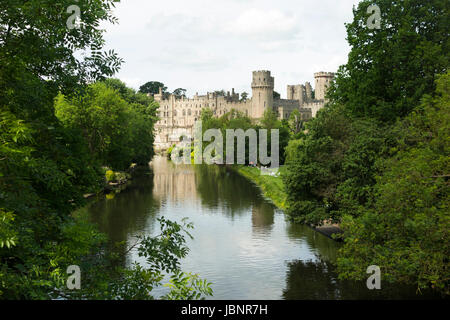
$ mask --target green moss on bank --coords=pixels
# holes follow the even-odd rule
[[[257,167],[239,166],[233,166],[233,170],[234,170],[243,176],[252,181],[262,189],[264,196],[272,200],[272,201],[278,208],[282,209],[286,209],[286,197],[285,187],[281,177],[281,174],[278,176],[261,175],[260,171]],[[283,171],[282,167],[279,171]]]

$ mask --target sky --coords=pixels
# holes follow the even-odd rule
[[[102,26],[106,31],[105,38],[108,49],[114,49],[125,62],[116,76],[129,86],[137,89],[143,84],[149,81],[159,81],[164,83],[171,92],[177,88],[187,89],[187,96],[220,90],[231,91],[232,87],[238,92],[245,91],[251,95],[252,70],[270,70],[275,78],[275,90],[286,98],[286,86],[309,81],[314,87],[314,73],[320,71],[336,72],[340,65],[345,64],[350,49],[346,40],[345,23],[352,22],[352,8],[360,1],[356,0],[166,0],[162,1],[150,0],[122,0],[113,11],[120,22],[116,25],[106,24]]]

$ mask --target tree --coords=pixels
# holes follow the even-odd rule
[[[188,90],[181,88],[179,88],[175,90],[174,89],[173,93],[178,99],[184,97],[185,99],[186,95],[186,91]]]
[[[292,134],[295,135],[297,135],[303,128],[304,122],[302,119],[301,114],[299,110],[295,109],[291,114],[288,120],[288,124]]]
[[[281,96],[278,92],[274,91],[273,92],[273,99],[276,100],[280,99],[281,97]]]
[[[450,166],[450,144],[448,138],[450,134],[450,72],[437,80],[437,92],[432,96],[425,96],[422,105],[403,121],[397,123],[398,140],[397,151],[393,150],[395,155],[387,159],[380,159],[379,164],[383,172],[378,178],[374,190],[374,205],[359,209],[363,212],[360,217],[345,216],[343,226],[345,233],[345,245],[340,251],[338,265],[341,277],[360,279],[366,277],[365,271],[368,265],[377,265],[381,267],[383,278],[389,281],[412,283],[419,289],[432,287],[446,294],[450,294],[449,281],[448,258],[450,254],[450,193],[448,181]]]
[[[248,97],[248,93],[244,91],[245,92],[242,92],[240,101],[244,102],[247,101]]]
[[[139,88],[139,92],[141,93],[153,95],[158,94],[161,87],[163,94],[167,92],[167,88],[163,83],[156,81],[151,81],[146,83]]]
[[[347,64],[340,68],[334,84],[331,88],[329,94],[332,100],[344,104],[349,112],[356,116],[368,116],[384,121],[394,122],[399,117],[404,117],[420,103],[421,97],[425,94],[430,94],[434,91],[436,76],[445,72],[449,65],[450,40],[448,36],[450,32],[448,2],[444,0],[435,0],[425,1],[411,0],[399,1],[381,0],[376,2],[381,11],[381,29],[371,29],[366,26],[368,18],[367,9],[374,2],[370,0],[365,0],[360,2],[354,12],[354,21],[347,25],[347,38],[351,48]]]
[[[63,127],[54,114],[53,104],[59,90],[69,96],[81,95],[85,84],[113,74],[123,61],[112,51],[103,51],[103,31],[97,27],[102,21],[117,22],[111,12],[115,4],[114,0],[96,0],[77,3],[83,13],[81,28],[68,29],[65,22],[71,16],[65,11],[74,2],[67,0],[44,1],[32,0],[2,1],[0,5],[0,83],[1,137],[0,160],[0,212],[6,212],[6,238],[16,237],[13,246],[0,248],[0,296],[11,299],[27,298],[40,299],[49,298],[49,292],[62,285],[64,277],[61,270],[80,256],[80,252],[87,253],[96,241],[95,236],[81,240],[82,226],[73,222],[70,214],[74,207],[84,204],[83,193],[96,192],[101,185],[101,174],[90,157],[83,139],[72,130]],[[69,237],[68,229],[76,224],[80,235]],[[81,50],[86,54],[82,56],[74,52]]]
[[[0,243],[0,299],[122,298],[128,297],[152,299],[149,292],[161,278],[160,274],[139,267],[111,272],[111,261],[102,257],[106,254],[105,237],[91,224],[72,215],[74,209],[86,204],[83,194],[100,192],[104,177],[95,158],[91,156],[96,149],[89,149],[86,139],[106,155],[113,145],[117,151],[129,151],[122,142],[142,139],[140,132],[136,137],[128,135],[129,129],[137,126],[130,114],[134,113],[141,129],[150,129],[154,122],[142,123],[143,113],[151,119],[155,108],[140,94],[135,95],[118,81],[97,82],[115,73],[122,61],[113,51],[103,52],[104,40],[99,26],[104,21],[117,22],[111,11],[117,1],[110,0],[77,1],[83,15],[80,28],[67,28],[66,21],[72,15],[65,12],[74,2],[70,0],[14,0],[0,1]],[[162,269],[175,266],[172,279],[175,286],[172,298],[198,298],[199,293],[210,294],[209,285],[194,276],[187,276],[180,272],[176,260],[187,253],[181,233],[184,226],[162,220],[162,237],[148,240],[139,247],[146,251],[144,257],[154,256],[162,249],[165,260],[157,259]],[[86,272],[84,280],[96,279],[79,294],[68,291],[65,284],[67,267],[74,264],[81,265],[95,272]],[[80,134],[80,129],[74,126],[66,126],[55,116],[54,101],[59,93],[65,96],[64,107],[76,111],[72,114],[64,112],[63,117],[67,123],[81,123],[86,131]],[[79,106],[89,106],[89,113],[84,110]],[[78,102],[72,105],[68,101]]]

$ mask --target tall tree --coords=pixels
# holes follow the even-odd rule
[[[381,17],[380,29],[368,27],[368,21],[371,14],[367,13],[368,8],[373,4],[373,0],[365,0],[360,2],[354,12],[354,21],[347,25],[347,38],[351,48],[347,64],[339,69],[335,84],[331,90],[330,95],[333,100],[345,104],[349,112],[357,116],[369,116],[385,121],[393,121],[408,114],[414,107],[418,105],[423,94],[434,92],[436,75],[444,73],[449,66],[450,58],[450,40],[448,36],[450,32],[450,13],[447,0],[406,0],[402,1],[380,0],[375,2],[380,9]]]
[[[173,93],[176,97],[177,98],[187,97],[186,96],[186,94],[187,90],[182,88],[177,88],[177,89],[173,91]]]
[[[82,13],[82,21],[78,29],[67,23],[72,15],[66,10],[75,3],[70,0],[6,0],[0,2],[0,120],[2,147],[0,153],[0,211],[14,215],[13,229],[18,240],[11,248],[0,248],[0,294],[8,298],[49,298],[49,292],[62,285],[63,278],[60,273],[66,263],[75,258],[77,252],[84,251],[86,242],[80,241],[81,229],[78,237],[68,237],[70,214],[74,207],[83,203],[83,193],[95,191],[101,184],[99,173],[91,161],[81,137],[69,129],[63,127],[54,114],[54,100],[60,90],[71,97],[83,91],[86,83],[101,79],[116,72],[122,61],[113,51],[104,51],[103,31],[98,27],[103,21],[117,22],[111,11],[115,4],[113,0],[79,1],[77,5]],[[76,54],[83,49],[84,55]]]
[[[244,102],[247,101],[248,97],[248,93],[244,91],[244,92],[241,93],[241,98],[240,100]]]
[[[278,92],[274,91],[273,92],[273,96],[274,100],[277,100],[281,98],[281,96]]]
[[[146,94],[154,95],[159,93],[160,88],[162,88],[162,92],[163,94],[167,92],[167,88],[163,83],[156,81],[151,81],[146,83],[139,88],[139,92]]]

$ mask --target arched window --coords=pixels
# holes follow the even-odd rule
[[[183,116],[186,116],[186,110],[183,109]]]
[[[191,109],[189,109],[188,112],[188,116],[191,116]]]
[[[173,114],[175,118],[177,115],[177,111],[175,109]]]

